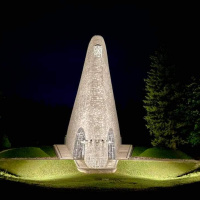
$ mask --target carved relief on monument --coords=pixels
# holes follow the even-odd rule
[[[76,135],[75,146],[74,144],[73,158],[77,160],[80,159],[84,159],[85,149],[85,134],[83,128],[79,128],[79,129]]]
[[[85,161],[88,166],[88,167],[95,168],[101,168],[106,166],[108,158],[108,156],[107,152],[108,148],[104,131],[105,128],[104,125],[106,123],[106,119],[104,115],[106,115],[105,95],[104,91],[103,78],[103,68],[105,67],[101,58],[102,54],[102,46],[98,45],[94,45],[94,62],[89,69],[89,72],[90,80],[88,84],[88,88],[89,92],[87,97],[89,106],[89,113],[90,113],[87,118],[88,124],[90,124],[90,136],[92,139],[87,143],[86,148],[86,154]]]
[[[97,43],[94,47],[94,56],[97,57],[102,57],[102,46],[98,44]]]
[[[108,133],[108,158],[111,159],[115,159],[115,149],[114,136],[113,131],[111,128]]]

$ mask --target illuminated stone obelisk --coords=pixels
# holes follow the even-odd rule
[[[111,80],[107,55],[106,45],[102,36],[96,35],[91,38],[87,51],[82,73],[69,124],[64,145],[54,145],[57,154],[60,159],[68,159],[72,158],[76,163],[79,170],[88,173],[92,171],[115,172],[117,165],[117,161],[120,159],[128,159],[129,156],[132,149],[132,145],[122,145],[114,97]]]
[[[121,140],[117,115],[111,80],[106,47],[103,37],[99,36],[93,36],[88,47],[80,82],[70,120],[66,137],[66,144],[74,159],[83,159],[89,168],[105,168],[109,159],[114,160],[116,159],[116,154],[121,143]]]

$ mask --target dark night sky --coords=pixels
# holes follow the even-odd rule
[[[198,6],[184,3],[179,4],[159,3],[142,3],[122,4],[118,3],[110,4],[94,2],[99,5],[91,4],[66,3],[64,0],[48,1],[30,1],[6,1],[6,3],[0,5],[1,12],[0,51],[0,89],[7,98],[13,96],[52,106],[61,105],[72,107],[75,99],[87,49],[90,39],[95,35],[100,35],[104,37],[108,53],[109,64],[115,99],[118,106],[125,107],[132,101],[141,103],[144,96],[144,79],[146,77],[150,62],[149,57],[161,44],[165,43],[171,50],[174,56],[174,61],[178,63],[181,67],[180,74],[186,73],[187,74],[192,71],[199,72],[198,49]],[[141,110],[134,107],[132,109],[136,121]],[[135,121],[135,125],[137,125],[141,127],[141,123]],[[123,124],[124,132],[127,125]]]
[[[191,23],[192,16],[196,13],[188,13],[187,5],[178,6],[165,4],[157,5],[157,7],[153,4],[126,4],[102,5],[98,6],[90,4],[66,4],[65,1],[57,1],[44,3],[40,3],[36,1],[28,1],[29,3],[21,3],[17,2],[4,4],[1,8],[3,10],[1,20],[1,58],[0,85],[3,92],[7,95],[16,95],[37,101],[43,101],[50,104],[65,104],[72,106],[74,101],[80,78],[89,41],[93,35],[102,35],[106,43],[108,54],[109,64],[115,97],[117,102],[123,105],[130,99],[139,100],[143,99],[144,79],[149,66],[149,56],[159,45],[161,41],[167,41],[168,44],[173,44],[174,49],[184,44],[188,45],[191,38],[185,38],[191,36],[192,29],[195,17]],[[184,31],[189,32],[187,35]]]

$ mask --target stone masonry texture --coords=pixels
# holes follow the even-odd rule
[[[67,146],[74,159],[83,159],[89,168],[104,168],[107,164],[108,160],[115,160],[121,143],[121,139],[115,103],[111,80],[106,46],[103,37],[95,34],[91,39],[89,43],[83,68],[81,77],[72,112],[67,132],[65,139],[65,143]]]

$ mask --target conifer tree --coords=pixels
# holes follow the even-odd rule
[[[188,84],[185,86],[183,94],[181,98],[181,102],[178,104],[176,112],[177,116],[179,116],[177,125],[177,129],[182,136],[184,137],[188,144],[192,146],[193,147],[199,145],[200,145],[200,79],[196,77],[193,76]]]
[[[151,142],[153,146],[158,146],[171,148],[176,149],[178,144],[182,144],[183,140],[178,133],[176,129],[176,122],[177,124],[175,112],[178,98],[179,98],[178,85],[179,87],[178,81],[176,81],[176,74],[175,67],[172,62],[168,52],[164,49],[160,49],[160,51],[156,51],[154,55],[150,56],[151,66],[150,64],[151,69],[148,73],[148,77],[144,80],[146,85],[145,86],[146,95],[144,101],[143,99],[144,105],[145,110],[146,108],[146,115],[144,118],[146,121],[146,126],[149,131],[152,138]]]

